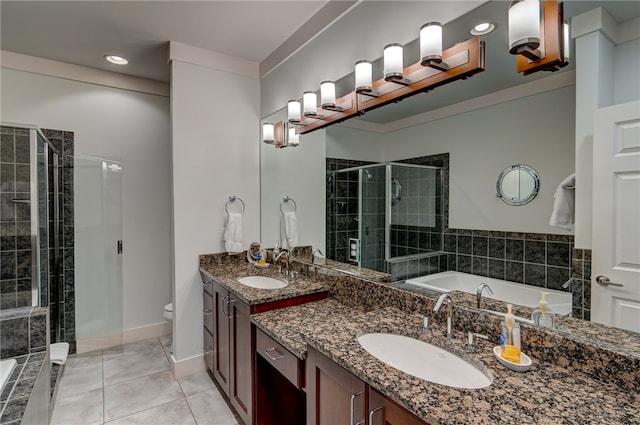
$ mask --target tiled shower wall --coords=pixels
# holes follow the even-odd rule
[[[0,244],[1,267],[0,284],[0,306],[2,310],[31,305],[31,240],[30,209],[29,204],[13,203],[11,199],[30,199],[29,150],[29,130],[2,127],[0,131],[0,214],[1,237]],[[43,133],[62,155],[59,159],[62,169],[60,183],[60,227],[62,234],[60,241],[61,261],[59,272],[60,296],[57,312],[61,331],[61,340],[70,342],[71,348],[75,352],[75,304],[74,281],[74,251],[73,168],[74,134],[70,132],[42,129]],[[53,214],[50,214],[49,231],[51,249],[49,255],[50,261],[49,268],[53,273]],[[48,306],[49,295],[46,291],[41,291],[41,306]],[[55,337],[54,320],[50,320],[52,335]],[[49,202],[53,207],[53,193],[49,193]],[[51,314],[56,314],[55,306],[50,306]],[[53,177],[50,173],[49,177],[52,181]]]
[[[0,274],[0,310],[31,306],[31,279],[32,275],[30,204],[26,203],[15,203],[14,200],[30,200],[30,151],[29,147],[30,137],[28,129],[21,129],[2,127],[0,131],[0,260],[1,267]]]
[[[51,314],[58,314],[61,341],[70,342],[70,352],[75,353],[75,301],[74,258],[74,184],[73,180],[74,170],[73,156],[74,152],[74,133],[66,131],[43,129],[43,133],[61,154],[62,173],[60,181],[59,200],[62,210],[59,223],[61,231],[60,245],[61,261],[59,272],[60,289],[57,310],[51,309]],[[50,215],[50,236],[53,232],[53,217]],[[53,258],[52,250],[49,257]],[[52,328],[54,321],[50,320]],[[49,270],[53,270],[52,264]]]

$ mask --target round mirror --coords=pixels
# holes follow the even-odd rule
[[[497,196],[503,200],[506,204],[517,206],[524,205],[532,201],[537,195],[539,191],[540,182],[538,174],[533,168],[523,164],[519,164],[508,167],[501,172],[498,178],[497,185]]]

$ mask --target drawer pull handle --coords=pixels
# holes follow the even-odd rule
[[[208,316],[212,315],[213,313],[214,312],[209,309],[205,309],[203,312],[203,315]]]
[[[266,349],[265,352],[266,354],[271,360],[276,361],[280,360],[280,359],[284,358],[284,355],[280,354],[276,349],[275,347],[271,347],[273,348]],[[270,352],[272,352],[272,351],[278,354],[278,356],[276,357],[272,356]]]
[[[384,406],[380,406],[380,407],[370,411],[369,416],[369,425],[373,425],[373,420],[375,413],[376,413],[384,408]]]
[[[363,392],[359,392],[355,394],[352,394],[350,401],[350,425],[358,425],[354,423],[354,409],[355,411],[354,403],[355,399],[359,396],[363,394]],[[358,424],[359,424],[365,421],[360,421],[362,422],[358,422]]]
[[[213,350],[213,346],[209,345],[203,347],[205,352],[206,353],[211,352]]]

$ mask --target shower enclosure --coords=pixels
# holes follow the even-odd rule
[[[329,258],[342,262],[350,262],[362,267],[379,271],[387,271],[387,262],[394,258],[440,251],[442,242],[442,177],[441,168],[428,166],[389,162],[348,168],[327,172],[327,254]]]
[[[0,236],[1,240],[0,253],[2,266],[0,278],[0,306],[2,310],[38,306],[50,306],[51,342],[60,341],[60,322],[59,301],[61,297],[61,258],[60,241],[62,236],[61,217],[61,158],[59,149],[51,143],[39,129],[32,127],[2,125],[1,129],[0,160]]]

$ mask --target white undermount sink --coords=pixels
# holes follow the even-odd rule
[[[253,288],[264,289],[277,289],[286,287],[289,283],[268,277],[262,276],[248,276],[238,279],[239,283]]]
[[[379,360],[390,366],[416,377],[434,383],[456,388],[473,389],[483,388],[491,385],[493,378],[474,365],[459,357],[447,351],[423,341],[400,335],[381,333],[369,333],[357,337],[358,341],[363,348]]]

